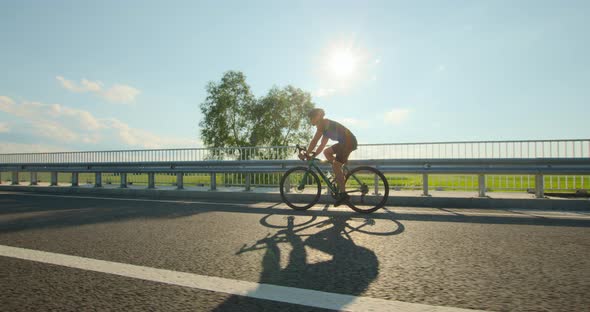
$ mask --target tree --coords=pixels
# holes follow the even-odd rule
[[[201,132],[201,138],[206,145],[212,147],[226,147],[249,146],[248,142],[251,135],[253,124],[251,121],[251,113],[253,108],[256,104],[256,100],[245,80],[246,78],[243,73],[235,71],[228,71],[223,76],[219,83],[209,82],[207,86],[207,91],[208,95],[205,101],[200,106],[204,119],[200,122]]]
[[[311,101],[311,95],[301,89],[290,86],[281,89],[274,87],[269,91],[267,95],[259,100],[253,115],[255,122],[250,139],[250,143],[257,146],[265,145],[274,146],[283,146],[301,142],[302,143],[308,142],[311,138],[311,125],[307,117],[307,113],[315,106]]]
[[[202,140],[208,147],[244,147],[267,146],[282,146],[302,142],[308,142],[311,138],[311,127],[306,113],[314,107],[309,93],[289,85],[282,89],[275,87],[271,88],[267,95],[257,100],[251,92],[243,73],[235,71],[228,71],[223,76],[220,82],[210,82],[207,86],[208,97],[200,106],[204,118],[200,123]],[[287,155],[274,155],[269,151],[256,151],[247,155],[240,153],[240,159],[247,159],[253,156],[264,159],[277,158],[282,158]],[[219,157],[224,155],[214,155],[211,157]]]

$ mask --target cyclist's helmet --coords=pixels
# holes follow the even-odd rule
[[[319,113],[323,117],[325,114],[324,110],[320,108],[314,108],[308,112],[308,116],[310,119],[318,115]]]

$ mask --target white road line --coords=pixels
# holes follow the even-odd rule
[[[361,297],[303,289],[214,277],[134,265],[41,251],[8,246],[0,245],[0,256],[20,259],[115,275],[192,288],[255,298],[328,309],[350,311],[399,311],[422,312],[448,312],[471,311],[475,310],[411,303],[365,297]]]
[[[385,210],[388,213],[393,216],[397,214],[402,215],[407,214],[426,215],[466,217],[475,217],[479,216],[488,217],[506,217],[528,219],[537,219],[541,218],[552,219],[590,220],[590,216],[582,214],[573,214],[570,212],[562,212],[530,211],[515,211],[505,210],[505,212],[478,212],[466,210],[456,211],[443,211],[431,210],[436,208],[410,209],[392,207]]]
[[[521,212],[510,212],[506,213],[502,212],[482,212],[460,211],[448,211],[404,210],[397,210],[394,208],[389,210],[391,214],[405,214],[412,213],[410,214],[429,215],[452,216],[462,217],[463,216],[470,217],[468,216],[503,217],[537,219],[539,218],[558,219],[590,220],[590,216],[578,214],[573,214],[565,212],[563,213],[548,213],[541,211],[537,212],[533,211]]]

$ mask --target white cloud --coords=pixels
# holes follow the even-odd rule
[[[93,93],[101,97],[110,102],[117,103],[122,103],[126,104],[133,103],[138,95],[141,93],[138,89],[127,85],[117,84],[107,89],[104,88],[104,84],[99,81],[91,81],[83,78],[80,83],[76,83],[75,81],[69,80],[61,76],[56,76],[56,78],[66,90],[79,93],[84,93],[88,92]]]
[[[0,96],[0,110],[4,110],[3,111],[11,109],[14,104],[14,102],[11,98],[4,96]]]
[[[102,88],[103,84],[102,83],[97,81],[97,82],[88,81],[87,79],[83,79],[82,82],[82,86],[84,90],[91,92],[99,92]]]
[[[73,81],[67,80],[64,77],[60,76],[56,76],[56,78],[61,84],[65,89],[76,92],[82,92],[84,91],[80,91]]]
[[[99,81],[90,81],[86,79],[82,79],[81,83],[79,84],[71,80],[67,80],[62,76],[56,76],[56,78],[61,84],[64,88],[70,91],[79,93],[88,92],[100,92],[102,89],[103,83]]]
[[[438,67],[438,71],[445,71],[446,69],[446,65],[442,64],[441,63]]]
[[[58,141],[66,143],[70,143],[78,141],[80,134],[73,129],[68,128],[55,121],[41,119],[31,123],[29,126],[37,136],[50,139],[58,139]]]
[[[63,149],[52,145],[36,144],[26,144],[10,142],[2,141],[4,142],[0,142],[0,153],[6,154],[13,153],[31,153],[52,152],[56,152],[63,151]]]
[[[43,140],[71,144],[92,144],[105,143],[113,145],[122,144],[134,148],[194,147],[201,146],[201,142],[184,138],[168,137],[158,135],[142,129],[133,128],[121,121],[113,118],[98,118],[87,111],[71,108],[58,104],[46,104],[38,102],[23,102],[16,104],[11,98],[0,96],[0,111],[4,112],[21,119],[19,128],[21,132],[26,133]]]
[[[10,131],[10,127],[5,123],[0,122],[0,133],[6,133]]]
[[[406,120],[407,120],[411,112],[411,110],[407,109],[394,109],[384,114],[384,121],[390,124],[397,125],[401,124],[402,123]]]
[[[141,145],[146,148],[184,147],[193,147],[196,145],[203,145],[195,140],[179,138],[162,137],[141,129],[135,129],[117,119],[112,118],[104,121],[108,128],[116,130],[116,135],[120,141],[128,145],[134,146]]]
[[[123,85],[116,85],[105,91],[101,93],[104,98],[111,102],[126,103],[130,103],[134,102],[136,97],[140,92],[138,89],[129,86]]]
[[[77,121],[81,128],[91,130],[97,130],[102,128],[100,121],[87,111],[69,108],[63,106],[59,104],[53,104],[49,106],[49,114],[53,117],[59,117],[63,116],[77,120]]]
[[[0,110],[13,115],[24,118],[27,117],[35,116],[40,114],[40,110],[41,104],[36,102],[24,102],[18,105],[11,99],[7,98],[9,100],[1,101],[0,99]]]
[[[45,104],[37,102],[21,102],[20,104],[16,105],[13,100],[5,97],[4,101],[0,98],[0,110],[18,117],[25,119],[38,125],[46,125],[51,129],[55,129],[60,126],[54,123],[49,124],[49,121],[57,119],[70,119],[67,121],[79,124],[81,129],[96,130],[101,128],[100,122],[87,111],[69,108],[58,104]]]

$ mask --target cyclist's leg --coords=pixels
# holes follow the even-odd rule
[[[335,156],[332,156],[332,161],[331,161],[334,174],[335,174],[336,178],[337,185],[340,193],[345,193],[344,175],[342,169],[344,163],[342,159],[345,153],[346,155],[344,145],[340,143],[337,143],[330,148],[330,152]]]
[[[332,163],[332,167],[336,177],[336,180],[340,193],[344,193],[345,191],[345,187],[343,170],[342,169],[343,165],[344,164],[335,159]]]
[[[335,146],[332,146],[326,149],[325,149],[323,153],[327,160],[331,163],[333,162],[335,158],[334,155],[335,153],[333,147]]]
[[[354,139],[352,140],[348,140],[343,144],[339,143],[340,147],[337,152],[335,158],[335,164],[337,161],[340,165],[340,172],[342,172],[342,178],[341,182],[343,186],[341,190],[341,192],[345,192],[345,183],[344,179],[345,179],[343,171],[343,165],[345,165],[348,161],[350,155],[357,147],[356,140]]]

